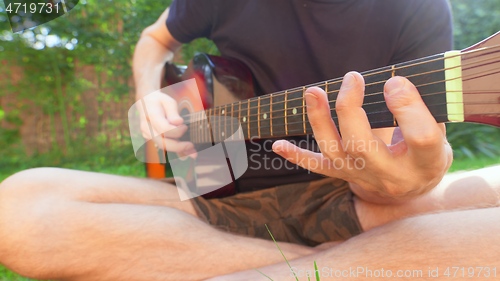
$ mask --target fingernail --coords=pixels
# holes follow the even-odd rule
[[[318,103],[318,99],[314,94],[310,93],[305,93],[305,95],[306,103],[307,107],[316,107]]]
[[[396,77],[398,78],[393,78],[388,81],[387,82],[385,86],[385,91],[387,95],[392,95],[399,92],[400,90],[404,88],[407,80],[400,77]]]
[[[354,86],[356,82],[356,78],[350,73],[348,73],[344,76],[343,81],[341,87],[342,88],[350,88]]]
[[[274,152],[279,152],[283,151],[283,144],[282,144],[279,142],[275,142],[272,147],[272,148]]]

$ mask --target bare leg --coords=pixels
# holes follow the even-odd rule
[[[482,280],[488,280],[500,278],[500,270],[499,255],[497,246],[500,242],[500,208],[481,209],[450,212],[413,217],[398,221],[373,229],[336,246],[322,252],[290,261],[292,268],[301,280],[307,280],[306,271],[314,272],[313,261],[317,262],[321,280],[376,280],[384,272],[386,279],[389,275],[394,278],[398,276],[411,280],[415,279],[430,280],[463,280],[467,279]],[[284,262],[258,269],[276,281],[283,280],[294,280],[291,270]],[[240,273],[214,278],[209,280],[269,280],[254,270],[249,270]],[[468,277],[471,271],[474,278]],[[315,276],[310,276],[313,281]]]
[[[1,183],[0,190],[0,262],[21,274],[40,279],[91,280],[196,280],[275,263],[281,261],[281,257],[271,242],[223,233],[209,226],[194,216],[195,212],[191,202],[178,202],[175,187],[155,181],[60,169],[44,168],[20,172]],[[312,253],[313,249],[284,243],[284,251],[292,258]]]
[[[494,245],[500,244],[500,238],[497,234],[500,229],[500,208],[491,208],[500,205],[500,165],[473,171],[450,174],[430,193],[405,204],[392,206],[372,204],[360,200],[356,200],[356,209],[362,225],[367,232],[342,243],[333,246],[324,244],[323,251],[291,261],[292,269],[299,275],[299,280],[307,279],[306,273],[314,273],[313,262],[318,262],[321,280],[372,280],[384,270],[396,274],[414,274],[408,279],[466,279],[473,270],[474,280],[488,280],[500,278],[500,263],[495,263],[500,255]],[[258,269],[275,280],[293,280],[293,273],[286,263],[282,263]],[[254,269],[212,279],[209,280],[267,280]],[[336,274],[347,274],[347,276],[336,276]],[[462,276],[462,269],[466,275]]]
[[[39,278],[78,279],[88,279],[90,275],[96,280],[194,280],[275,263],[281,261],[281,257],[270,242],[222,233],[195,219],[193,206],[188,202],[177,202],[177,194],[173,186],[154,181],[56,169],[36,169],[17,174],[3,182],[0,189],[0,262],[26,275]],[[438,196],[418,199],[425,203],[412,206],[429,206],[424,208],[405,207],[401,209],[385,209],[375,205],[381,215],[388,214],[383,219],[371,222],[372,226],[403,217],[436,210],[436,206],[450,208],[475,205],[481,205],[485,197],[492,198],[490,192],[471,201],[461,202],[465,199],[472,199],[470,195],[456,198],[456,203],[442,205],[436,198],[451,198]],[[280,243],[287,257],[291,259],[318,251],[295,245]],[[475,181],[475,185],[482,193],[492,190],[489,177],[485,189]],[[365,222],[369,222],[366,213],[359,213]],[[328,254],[335,247],[321,254]],[[486,170],[488,175],[494,170]],[[362,237],[371,235],[371,231]]]
[[[365,231],[384,224],[400,219],[417,215],[440,212],[448,210],[467,209],[471,209],[500,206],[500,165],[472,171],[451,173],[446,175],[440,184],[429,193],[404,204],[398,205],[380,205],[367,202],[355,198],[355,204],[358,216],[362,226]]]

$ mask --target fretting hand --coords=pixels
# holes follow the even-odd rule
[[[405,78],[399,77],[392,78],[385,84],[384,95],[388,108],[394,115],[400,127],[403,139],[391,145],[387,145],[372,132],[366,113],[362,108],[364,92],[364,79],[359,73],[349,72],[344,78],[336,104],[336,110],[339,122],[340,135],[331,117],[327,95],[322,89],[315,87],[308,89],[305,94],[308,118],[319,146],[321,154],[299,148],[284,140],[274,142],[273,150],[288,160],[314,172],[328,176],[341,178],[350,182],[353,190],[357,195],[366,200],[379,203],[398,202],[427,192],[438,184],[452,163],[452,150],[446,139],[445,126],[436,122],[424,103],[415,86]]]

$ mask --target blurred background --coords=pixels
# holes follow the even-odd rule
[[[0,181],[17,171],[33,167],[52,166],[136,176],[145,176],[144,165],[135,159],[128,131],[127,112],[134,100],[134,93],[131,69],[131,59],[135,45],[143,29],[154,22],[171,1],[121,0],[80,0],[79,4],[70,12],[62,17],[33,29],[14,34],[11,31],[4,5],[0,0]],[[472,169],[500,163],[500,129],[476,124],[448,124],[448,137],[454,149],[455,161],[452,170]],[[451,0],[455,25],[455,49],[462,49],[491,35],[500,30],[500,0]],[[187,63],[195,52],[217,53],[216,47],[207,40],[201,39],[182,47],[176,58],[177,63]],[[0,266],[0,280],[30,280],[16,275]]]

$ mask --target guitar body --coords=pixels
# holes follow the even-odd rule
[[[179,102],[179,111],[181,116],[186,115],[190,112],[198,112],[210,108],[252,98],[255,94],[252,74],[246,66],[238,61],[205,54],[197,54],[193,59],[188,66],[178,66],[171,63],[167,63],[164,68],[164,78],[161,85],[162,88],[187,80],[194,78],[201,97],[189,96],[192,92],[188,91],[183,91],[176,94],[173,98]],[[157,150],[152,141],[148,142],[145,147],[147,156],[146,167],[146,173],[148,178],[152,178],[161,179],[172,175],[170,174],[171,168],[169,164],[161,164],[160,158],[162,152]],[[194,170],[194,165],[203,165],[203,163],[196,163],[196,161],[203,161],[203,159],[194,160],[190,159],[186,159],[184,169],[187,171],[183,178],[193,185],[196,180],[196,176]],[[214,191],[203,195],[203,197],[208,198],[223,197],[235,194],[234,182]],[[178,94],[186,94],[182,97]],[[201,98],[202,103],[198,102]],[[189,139],[188,135],[184,138]]]

